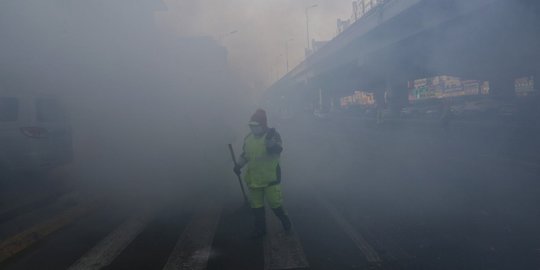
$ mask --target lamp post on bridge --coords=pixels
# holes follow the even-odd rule
[[[294,38],[291,38],[286,41],[286,71],[288,74],[289,70],[289,42],[294,40]]]
[[[307,48],[309,52],[311,46],[310,45],[309,25],[309,10],[318,6],[319,5],[315,4],[311,6],[305,8],[306,21],[306,25],[307,43]]]

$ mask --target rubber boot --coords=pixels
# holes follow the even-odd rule
[[[252,239],[253,238],[258,238],[263,237],[266,233],[266,226],[265,213],[265,209],[264,207],[262,208],[254,208],[252,209],[254,218],[254,228],[251,234]]]
[[[273,209],[274,213],[280,220],[282,224],[284,230],[288,232],[289,231],[290,231],[292,225],[288,216],[284,210],[283,207],[281,207]]]

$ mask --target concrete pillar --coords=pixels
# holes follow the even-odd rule
[[[391,98],[390,102],[391,110],[395,113],[399,114],[400,113],[402,108],[407,107],[409,102],[408,99],[408,82],[405,80],[401,81],[398,81],[392,82],[390,87],[391,91]]]
[[[488,79],[490,84],[490,96],[494,97],[509,98],[514,97],[515,95],[515,87],[514,83],[516,78],[503,74],[500,74],[500,76],[492,76],[492,77]]]
[[[400,112],[402,108],[408,105],[408,91],[407,82],[405,79],[401,80],[394,78],[388,77],[384,83],[384,87],[382,91],[383,92],[382,97],[379,97],[379,99],[384,98],[385,100],[387,109],[389,109],[392,115],[397,116]],[[383,95],[386,91],[386,96]]]

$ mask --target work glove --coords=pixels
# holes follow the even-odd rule
[[[237,175],[241,175],[241,169],[242,167],[240,165],[236,164],[233,169],[234,173]]]

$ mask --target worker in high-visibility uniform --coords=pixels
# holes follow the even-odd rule
[[[254,217],[254,230],[252,234],[253,237],[260,237],[266,234],[266,227],[264,201],[266,200],[276,216],[279,218],[285,231],[291,230],[291,223],[283,207],[283,200],[281,186],[281,180],[280,155],[283,149],[280,134],[273,128],[268,128],[266,113],[263,109],[258,109],[251,118],[249,124],[251,131],[244,139],[243,152],[240,157],[238,163],[234,168],[235,173],[240,174],[243,166],[247,165],[247,170],[244,179],[249,189],[250,197],[250,203]]]

